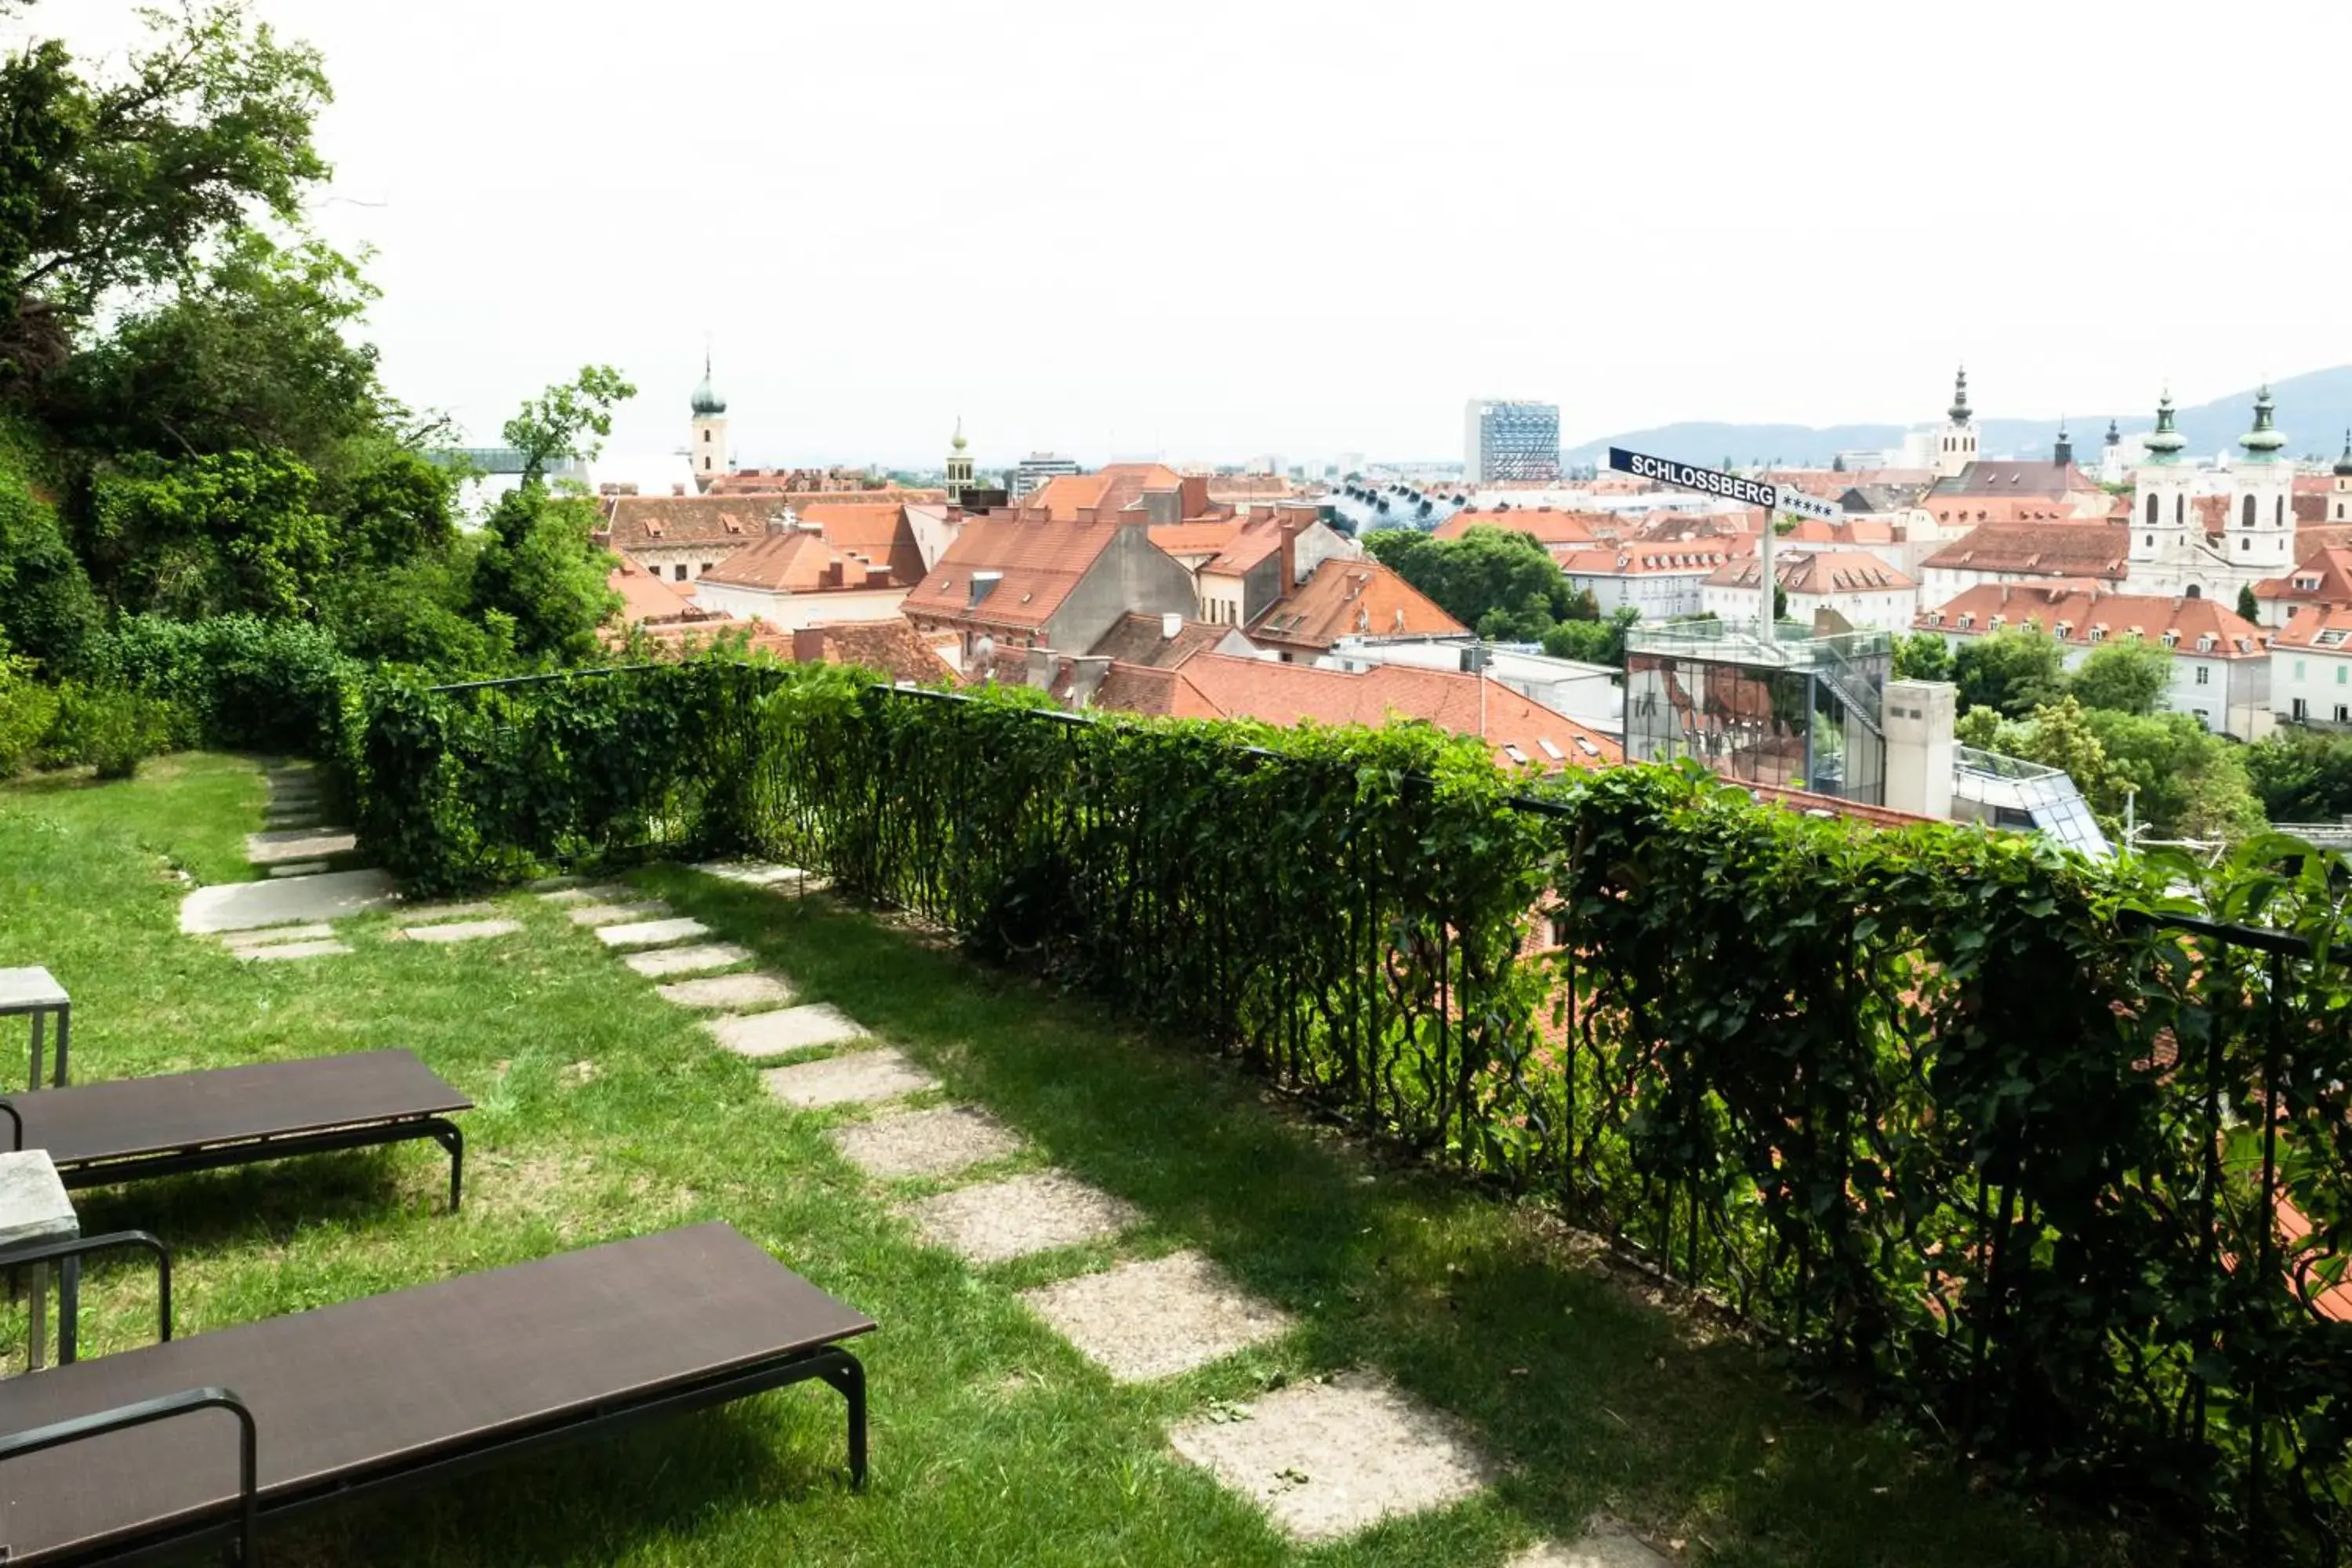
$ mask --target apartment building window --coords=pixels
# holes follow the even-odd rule
[[[2305,700],[2298,697],[2291,700],[2291,718],[2297,722],[2306,721],[2308,717],[2308,709]]]
[[[688,566],[683,563],[678,563],[674,567],[674,579],[677,581],[687,581],[688,574]]]
[[[2345,704],[2337,704],[2335,708],[2335,721],[2340,723],[2352,722],[2352,708]]]
[[[2195,668],[2195,684],[2201,686],[2210,685],[2210,667],[2200,665]]]
[[[2336,681],[2339,686],[2347,683],[2347,666],[2340,662],[2336,667]]]
[[[2304,659],[2299,658],[2294,661],[2293,672],[2294,679],[2298,681],[2304,680],[2305,674],[2305,663]]]

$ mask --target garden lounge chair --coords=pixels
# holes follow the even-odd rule
[[[0,1099],[0,1137],[12,1137],[14,1149],[46,1149],[69,1190],[427,1137],[442,1144],[450,1155],[449,1205],[456,1210],[462,1192],[463,1138],[446,1115],[471,1109],[471,1101],[405,1050],[392,1049],[65,1087]]]
[[[442,1477],[651,1417],[720,1404],[814,1377],[845,1396],[852,1480],[863,1485],[866,1459],[864,1369],[836,1343],[877,1326],[803,1280],[724,1224],[705,1224],[172,1341],[14,1379],[0,1394],[0,1559],[11,1566],[103,1562],[197,1544],[233,1544],[249,1564],[255,1530],[319,1505]]]

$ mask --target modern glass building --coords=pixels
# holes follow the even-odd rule
[[[2096,860],[2112,857],[2112,847],[2069,774],[2063,770],[1967,746],[1955,747],[1954,818],[2007,830],[2039,832]]]
[[[1465,479],[1471,485],[1505,480],[1553,481],[1559,478],[1559,410],[1556,405],[1531,401],[1473,399],[1465,406]]]
[[[1748,783],[1803,789],[1874,805],[1885,805],[1886,744],[1883,712],[1884,689],[1892,672],[1891,638],[1881,631],[1814,637],[1802,625],[1783,623],[1770,644],[1738,625],[1717,621],[1691,621],[1631,629],[1626,653],[1624,746],[1629,762],[1669,762],[1690,756],[1727,777]]]

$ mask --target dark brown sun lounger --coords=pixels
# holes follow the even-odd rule
[[[105,1562],[203,1542],[237,1542],[249,1563],[252,1529],[364,1492],[422,1482],[639,1420],[723,1403],[808,1379],[824,1379],[847,1399],[851,1478],[862,1486],[866,1464],[864,1369],[836,1342],[875,1329],[875,1322],[812,1286],[724,1224],[708,1224],[210,1332],[27,1375],[0,1388],[0,1559],[15,1565]]]
[[[89,1187],[331,1151],[431,1138],[450,1153],[450,1207],[457,1208],[462,1192],[463,1139],[446,1115],[470,1109],[472,1102],[405,1050],[385,1050],[79,1085],[0,1099],[0,1132],[15,1148],[47,1150],[68,1188]]]

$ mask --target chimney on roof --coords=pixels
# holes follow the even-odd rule
[[[1298,525],[1293,521],[1284,521],[1279,525],[1280,542],[1280,584],[1278,596],[1288,596],[1294,590],[1297,582],[1296,542]]]
[[[1161,634],[1164,640],[1172,640],[1181,635],[1185,619],[1181,612],[1164,612],[1161,616]]]

